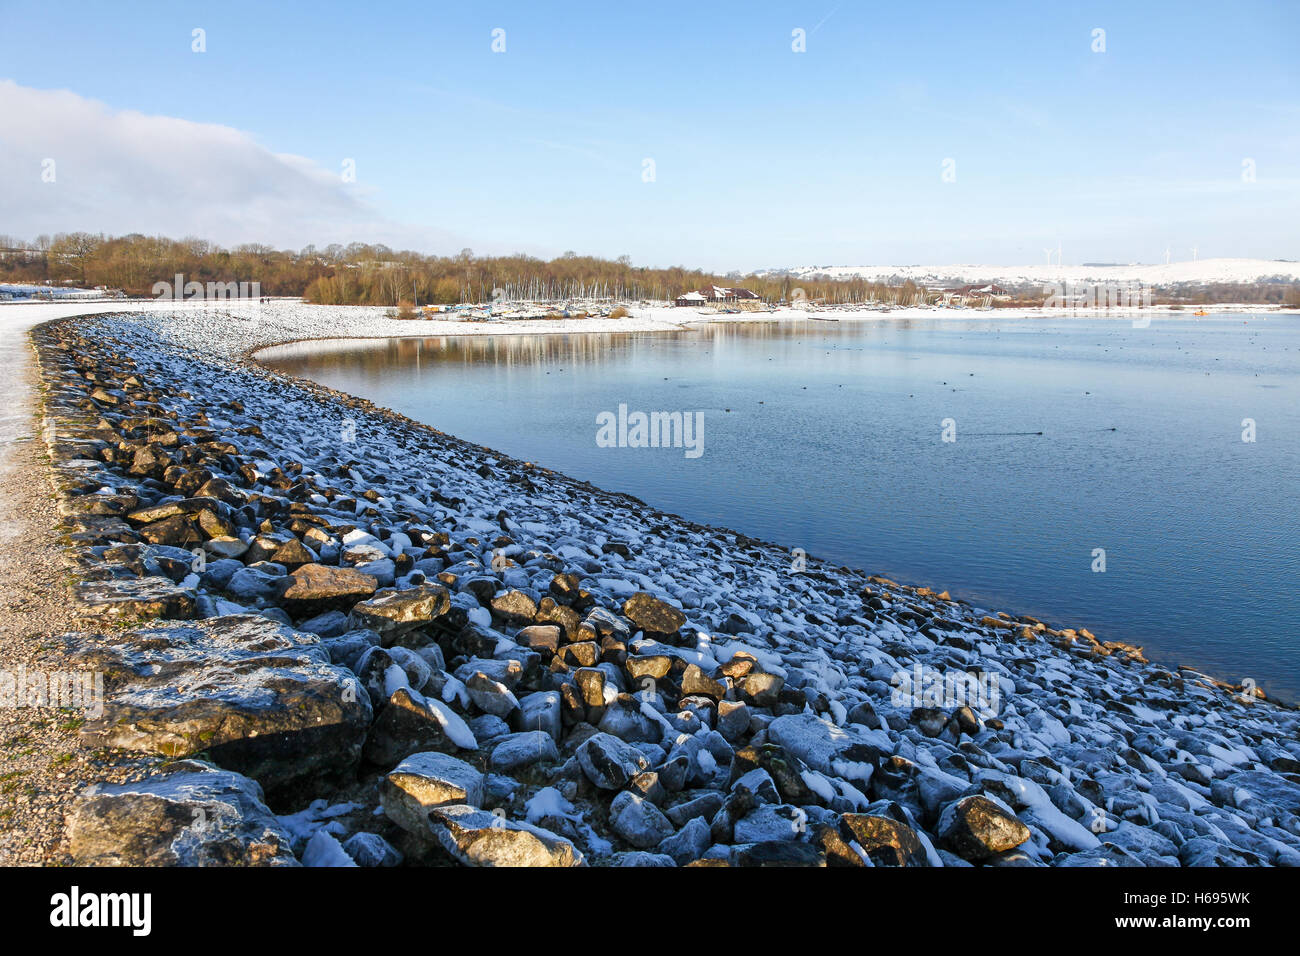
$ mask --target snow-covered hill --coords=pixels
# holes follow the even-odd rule
[[[1005,265],[954,264],[948,265],[805,266],[787,270],[802,279],[822,275],[834,278],[862,278],[875,281],[888,279],[911,280],[924,285],[952,285],[989,281],[1008,286],[1063,282],[1106,282],[1135,281],[1154,286],[1181,284],[1232,283],[1247,284],[1278,277],[1288,280],[1300,280],[1300,262],[1241,258],[1217,258],[1155,265],[1136,264],[1107,266]]]

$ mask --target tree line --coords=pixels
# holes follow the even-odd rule
[[[114,289],[133,296],[151,296],[154,282],[173,282],[178,273],[188,282],[259,282],[263,296],[299,296],[318,304],[395,306],[529,300],[550,302],[577,299],[604,299],[616,301],[670,300],[685,292],[714,285],[749,288],[769,303],[801,298],[832,303],[866,302],[890,294],[888,285],[860,280],[803,280],[787,276],[722,274],[679,266],[655,268],[634,265],[626,255],[613,260],[568,252],[550,261],[528,255],[480,256],[467,248],[452,256],[428,255],[369,243],[310,245],[296,252],[259,244],[244,244],[226,248],[199,238],[172,239],[134,234],[116,237],[79,232],[40,237],[30,242],[0,235],[0,281],[15,283],[50,283]]]
[[[0,282],[71,284],[86,288],[104,287],[135,296],[150,296],[155,282],[173,283],[177,274],[201,283],[258,282],[263,296],[298,296],[317,304],[395,306],[529,300],[549,302],[601,299],[613,301],[671,300],[685,292],[714,285],[747,288],[769,303],[806,301],[833,304],[884,303],[903,306],[935,302],[943,294],[908,281],[883,282],[860,279],[802,278],[779,274],[718,274],[681,266],[654,268],[633,265],[626,255],[613,260],[567,252],[550,261],[526,255],[480,256],[467,248],[452,256],[429,255],[367,243],[309,245],[297,252],[254,243],[226,248],[199,238],[174,239],[133,234],[115,237],[79,232],[40,236],[31,242],[0,234]],[[1162,290],[1155,302],[1245,302],[1300,305],[1300,283],[1268,282],[1249,285],[1212,285]],[[1042,305],[1043,291],[1038,287],[1026,287],[998,305]]]

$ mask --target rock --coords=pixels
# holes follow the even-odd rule
[[[651,682],[661,680],[667,676],[671,669],[673,659],[666,655],[646,655],[642,656],[630,656],[624,661],[624,666],[628,674],[640,689],[649,686],[644,683],[648,677]]]
[[[403,855],[379,835],[366,832],[357,832],[342,843],[343,850],[351,857],[358,867],[379,868],[398,867],[403,861]]]
[[[306,566],[311,566],[318,560],[318,556],[306,547],[295,537],[281,545],[270,555],[270,560],[283,566],[291,572]]]
[[[937,827],[938,835],[943,846],[968,861],[979,862],[1001,853],[1012,850],[1029,840],[1032,834],[1027,826],[986,797],[973,795],[949,805],[942,812]]]
[[[650,762],[639,750],[611,735],[603,733],[595,733],[577,748],[576,757],[585,776],[599,788],[609,790],[620,790],[638,773],[648,768]]]
[[[480,673],[511,690],[518,686],[524,674],[524,668],[520,661],[513,659],[498,659],[474,657],[456,668],[455,676],[463,682],[468,682],[475,673]]]
[[[757,707],[771,707],[777,703],[784,685],[784,678],[778,675],[756,672],[751,672],[738,683],[738,689],[745,700]]]
[[[561,657],[564,662],[572,666],[591,668],[599,661],[600,647],[593,641],[583,641],[563,645],[561,649]]]
[[[559,647],[560,627],[553,625],[534,625],[521,629],[515,636],[516,643],[534,650],[554,654]]]
[[[689,664],[683,673],[681,680],[681,689],[683,696],[699,695],[708,697],[715,701],[721,700],[726,694],[727,689],[724,684],[705,675],[698,665]]]
[[[315,634],[323,640],[339,637],[347,633],[349,629],[348,619],[346,615],[336,610],[331,610],[303,621],[296,626],[298,630]],[[374,633],[357,631],[353,633]],[[332,660],[335,655],[331,654]]]
[[[622,695],[607,706],[597,725],[600,730],[630,742],[657,743],[663,736],[663,725],[642,713],[639,702],[627,695]]]
[[[748,733],[750,722],[750,712],[748,707],[745,703],[720,700],[718,706],[717,729],[727,741],[737,743]]]
[[[430,622],[447,613],[451,606],[450,595],[445,587],[433,583],[403,590],[388,592],[353,606],[351,616],[354,627],[370,628],[380,634],[385,647],[394,642],[400,635]]]
[[[691,819],[676,833],[664,839],[657,847],[657,852],[669,856],[678,865],[683,865],[695,859],[702,857],[710,845],[710,825],[703,817],[697,816]]]
[[[516,724],[520,730],[537,731],[547,733],[558,743],[562,734],[561,697],[558,691],[539,691],[519,698],[519,712]]]
[[[142,539],[154,544],[188,548],[198,545],[205,539],[195,525],[193,519],[187,516],[175,516],[146,525],[139,529],[139,534]]]
[[[485,794],[485,777],[483,773],[464,761],[441,752],[420,752],[408,757],[379,781],[380,802],[387,817],[408,832],[426,839],[433,839],[428,822],[429,811],[437,806],[458,805],[482,806]]]
[[[929,738],[937,738],[942,734],[948,722],[948,716],[941,708],[916,707],[911,712],[909,719],[912,724],[918,727],[922,734]]]
[[[1236,772],[1225,778],[1225,783],[1236,790],[1245,790],[1249,796],[1238,796],[1237,801],[1238,806],[1246,807],[1253,802],[1258,802],[1264,808],[1280,809],[1300,817],[1300,782],[1294,782],[1278,774],[1267,771],[1253,770]]]
[[[715,791],[709,791],[695,798],[677,804],[666,809],[665,813],[673,824],[678,827],[682,827],[692,819],[701,818],[706,821],[711,820],[721,808],[723,804],[723,796]]]
[[[502,619],[509,624],[526,624],[532,621],[537,613],[537,606],[530,596],[519,590],[509,590],[491,599],[491,608],[493,615]]]
[[[801,809],[787,805],[763,804],[752,810],[734,823],[734,843],[758,843],[775,841],[803,839],[808,829],[807,814]]]
[[[202,545],[205,551],[218,555],[223,558],[232,559],[238,558],[246,554],[249,549],[248,543],[236,537],[230,536],[217,536],[205,541]]]
[[[1198,836],[1188,841],[1179,848],[1179,859],[1183,866],[1192,867],[1251,867],[1263,865],[1263,861],[1255,854],[1229,846],[1210,837]],[[1094,859],[1084,854],[1073,854],[1067,859],[1082,858],[1081,862]]]
[[[865,779],[877,762],[881,753],[893,751],[889,735],[881,731],[870,731],[855,723],[842,728],[814,715],[803,713],[778,717],[767,727],[768,739],[779,745],[817,771],[835,776],[847,776],[851,779]],[[858,765],[858,773],[845,773],[853,768],[848,765]]]
[[[808,786],[804,779],[804,774],[808,768],[802,761],[787,752],[783,747],[769,743],[758,746],[745,747],[737,751],[733,759],[729,784],[733,784],[743,776],[757,768],[766,772],[774,783],[783,802],[799,805],[824,804],[826,800]]]
[[[459,862],[471,866],[512,867],[561,867],[586,865],[583,855],[570,841],[542,828],[511,820],[470,806],[461,805],[435,808],[429,816],[435,836],[442,847]]]
[[[290,848],[290,836],[263,802],[258,783],[240,774],[216,768],[200,761],[182,760],[136,783],[94,785],[76,798],[69,816],[68,835],[69,852],[74,866],[295,866],[299,864]]]
[[[465,681],[466,688],[473,703],[485,712],[504,719],[519,707],[518,702],[514,695],[504,684],[489,677],[481,671],[477,671]]]
[[[605,700],[604,692],[606,679],[605,671],[592,667],[582,667],[574,672],[573,678],[581,696],[584,704],[588,708],[596,708],[603,707]]]
[[[651,853],[644,851],[630,851],[619,856],[616,865],[620,867],[674,867],[678,864],[670,855],[658,853]]]
[[[871,865],[844,839],[837,827],[829,824],[818,824],[812,828],[811,843],[820,848],[829,867],[864,867]]]
[[[616,833],[633,846],[644,849],[658,846],[675,833],[671,823],[658,808],[648,801],[628,791],[623,791],[616,796],[610,806],[610,823]]]
[[[559,753],[554,738],[547,733],[534,731],[527,731],[507,735],[500,739],[493,749],[488,763],[494,771],[509,774],[538,762],[553,762],[559,760]]]
[[[741,867],[822,867],[827,865],[826,858],[818,847],[805,843],[785,841],[759,843],[736,847],[732,855],[734,865]]]
[[[366,761],[383,766],[392,766],[409,755],[422,751],[433,750],[451,754],[461,749],[477,749],[477,740],[462,718],[441,701],[426,697],[413,690],[402,688],[394,692],[375,720],[366,739],[363,754]]]
[[[686,622],[686,617],[680,610],[645,592],[638,592],[625,601],[622,609],[623,613],[634,625],[648,636],[670,636],[676,634]]]
[[[182,758],[204,751],[223,768],[249,775],[261,783],[273,807],[323,793],[353,778],[372,713],[369,699],[351,671],[333,664],[314,638],[255,615],[236,615],[104,635],[76,634],[64,636],[72,657],[91,669],[102,670],[118,687],[105,701],[103,715],[84,724],[80,733],[95,744]]]
[[[158,618],[181,620],[193,618],[196,612],[196,595],[194,589],[181,586],[164,576],[159,575],[139,578],[77,581],[73,587],[73,599],[79,611],[87,617],[111,620],[135,620]]]
[[[294,570],[278,583],[277,596],[284,607],[295,616],[318,615],[327,611],[351,608],[353,604],[374,594],[378,584],[376,578],[350,568],[334,567],[317,564],[306,564]]]
[[[481,748],[495,746],[498,739],[507,736],[510,732],[510,726],[504,720],[494,715],[484,713],[467,720],[468,726],[479,742]]]
[[[887,817],[847,812],[840,817],[840,833],[844,840],[858,845],[875,866],[927,866],[928,862],[924,847],[911,827]]]

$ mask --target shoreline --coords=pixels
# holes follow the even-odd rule
[[[1292,767],[1300,753],[1286,756],[1286,749],[1277,747],[1300,725],[1292,711],[1273,702],[1245,703],[1233,694],[1241,691],[1211,679],[1144,663],[1132,647],[1115,642],[1100,644],[1088,632],[1049,628],[1034,620],[980,609],[937,595],[928,588],[911,588],[849,569],[809,560],[808,574],[781,580],[782,568],[789,564],[789,551],[728,530],[701,526],[644,504],[627,495],[607,491],[444,434],[365,400],[265,368],[249,358],[265,346],[231,341],[203,323],[184,323],[185,316],[75,318],[42,326],[33,336],[42,342],[46,380],[59,387],[51,391],[53,406],[60,416],[70,416],[89,392],[89,384],[71,388],[68,379],[59,376],[51,364],[61,359],[77,361],[70,352],[50,352],[51,344],[62,336],[102,351],[105,332],[117,341],[114,354],[143,371],[125,378],[116,372],[118,382],[138,378],[146,389],[162,388],[154,402],[165,398],[165,408],[207,409],[217,432],[227,430],[236,445],[251,439],[237,438],[234,431],[239,420],[259,425],[251,440],[265,443],[283,465],[285,448],[303,450],[330,431],[325,421],[340,428],[355,415],[363,438],[350,456],[360,463],[329,479],[329,484],[369,482],[366,473],[373,467],[394,469],[385,481],[433,487],[418,475],[438,474],[438,490],[393,498],[389,492],[356,497],[358,521],[380,519],[385,528],[412,527],[408,524],[393,524],[398,513],[443,515],[452,538],[428,548],[429,554],[447,554],[437,560],[450,575],[448,560],[477,548],[480,561],[484,547],[480,537],[491,527],[524,549],[514,555],[538,554],[523,565],[533,567],[532,579],[505,568],[494,576],[499,580],[487,592],[465,580],[466,570],[444,582],[479,625],[495,636],[484,646],[481,632],[468,623],[456,626],[454,635],[444,633],[435,620],[415,632],[421,639],[409,638],[429,658],[448,661],[439,696],[475,727],[496,729],[477,698],[454,689],[465,681],[451,675],[457,659],[486,661],[479,675],[493,684],[531,690],[530,701],[538,694],[554,695],[557,708],[573,687],[581,699],[594,669],[606,675],[601,681],[627,680],[629,659],[664,659],[670,668],[660,679],[667,685],[661,717],[683,721],[683,730],[695,722],[703,724],[687,734],[710,753],[709,764],[732,763],[733,767],[745,747],[779,745],[817,781],[812,796],[796,787],[778,787],[781,802],[816,810],[817,819],[844,832],[858,825],[856,816],[889,813],[877,804],[882,800],[902,804],[906,819],[894,819],[894,825],[908,827],[923,848],[915,856],[948,865],[959,865],[935,808],[905,785],[922,777],[956,799],[963,788],[956,788],[954,771],[964,774],[965,786],[1001,800],[1008,812],[1017,813],[1026,826],[1030,849],[1000,851],[1011,865],[1065,863],[1078,856],[1082,860],[1111,862],[1144,856],[1186,863],[1200,860],[1206,851],[1219,860],[1220,855],[1243,852],[1258,856],[1261,847],[1267,848],[1266,859],[1278,863],[1288,853],[1267,841],[1290,847],[1290,838],[1281,833],[1261,837],[1265,842],[1247,849],[1245,837],[1211,848],[1196,841],[1207,837],[1198,832],[1195,819],[1183,819],[1185,840],[1134,834],[1132,831],[1149,829],[1153,821],[1141,824],[1144,811],[1138,806],[1116,813],[1111,808],[1101,808],[1106,827],[1101,832],[1118,834],[1119,843],[1083,837],[1079,832],[1079,816],[1066,823],[1057,816],[1093,813],[1063,794],[1058,801],[1069,805],[1067,810],[1050,801],[1044,807],[1037,796],[1027,802],[1023,792],[998,785],[968,766],[964,769],[941,761],[956,754],[955,745],[965,734],[988,756],[987,773],[1027,772],[1021,761],[1049,767],[1075,764],[1084,779],[1105,780],[1117,793],[1127,792],[1135,781],[1120,785],[1115,776],[1130,777],[1138,767],[1173,789],[1163,796],[1175,802],[1161,811],[1177,818],[1183,802],[1190,807],[1204,804],[1230,816],[1240,808],[1219,805],[1210,782],[1240,774],[1266,774],[1269,785],[1300,786],[1286,776],[1292,770],[1269,769],[1270,761],[1282,768]],[[553,776],[532,778],[527,771],[515,774],[526,792],[544,781],[559,786],[564,799],[586,809],[577,815],[584,823],[564,822],[567,816],[538,818],[571,847],[579,847],[595,861],[609,862],[635,853],[629,824],[613,806],[606,807],[599,784],[590,792],[591,774],[579,771],[574,779],[576,753],[592,736],[619,738],[611,729],[623,730],[624,744],[649,755],[646,772],[651,772],[656,757],[653,748],[664,749],[660,777],[675,765],[667,745],[670,736],[654,744],[660,736],[654,722],[624,692],[577,701],[579,720],[557,722],[552,741],[559,749],[555,757],[572,754],[552,769]],[[647,626],[642,620],[622,624],[624,639],[616,627],[612,643],[624,645],[621,651],[602,642],[612,638],[598,628],[591,633],[603,643],[596,645],[597,657],[588,660],[587,652],[569,649],[582,641],[543,646],[538,650],[519,638],[528,628],[549,627],[527,616],[521,620],[511,603],[531,594],[533,615],[537,615],[537,592],[528,589],[540,585],[539,575],[579,573],[590,582],[595,605],[620,618],[641,616],[631,597],[646,593],[645,604],[672,621],[681,616],[676,629],[666,625]],[[933,707],[892,708],[886,676],[910,673],[909,662],[919,669],[945,663],[950,671],[957,663],[989,665],[1009,685],[1012,705],[998,717],[974,718],[963,726],[956,713],[932,713]],[[1158,775],[1148,763],[1156,760],[1147,750],[1135,750],[1142,732],[1122,735],[1118,750],[1138,754],[1127,761],[1128,769],[1101,766],[1085,771],[1083,767],[1105,762],[1087,745],[1070,757],[1067,753],[1114,730],[1103,718],[1108,712],[1136,725],[1151,723],[1157,727],[1171,720],[1185,733],[1197,727],[1196,734],[1218,739],[1218,720],[1203,720],[1220,709],[1234,712],[1233,723],[1257,729],[1250,732],[1274,749],[1257,750],[1263,743],[1233,742],[1225,737],[1216,750],[1201,746],[1195,758],[1174,763],[1195,764],[1199,770],[1195,780],[1176,766],[1161,767]],[[153,599],[159,600],[159,589],[177,599],[177,590],[190,593],[190,606],[200,618],[220,622],[239,612],[261,615],[263,622],[286,616],[277,601],[252,590],[235,605],[233,595],[200,577],[183,576],[183,580],[173,580],[166,587],[155,577]],[[58,427],[69,433],[56,435],[56,444],[69,444],[60,460],[64,473],[87,476],[104,465],[91,466],[84,452],[102,445],[104,426],[84,420],[85,410]],[[393,714],[400,689],[374,700],[375,723],[365,740],[363,767],[386,763],[397,750],[371,745],[384,716]],[[770,841],[743,841],[720,822],[721,831],[710,838],[704,859],[726,859],[737,865],[752,846]],[[435,750],[464,757],[482,752],[488,770],[500,749],[511,746],[510,733],[487,736],[492,745],[434,747]],[[118,518],[82,522],[88,535],[139,535],[146,525]],[[692,769],[688,781],[696,786],[660,795],[660,805],[678,806],[676,794],[723,787],[722,777]],[[728,824],[733,829],[740,824],[747,835],[761,835],[771,823],[765,801]],[[1041,679],[1042,664],[1064,678],[1066,671],[1076,678],[1066,683],[1073,689],[1077,684],[1100,696],[1109,706],[1098,706],[1097,698],[1076,692],[1063,694],[1061,684]],[[288,543],[287,534],[300,542],[319,542],[322,536],[280,527],[282,520],[273,509],[263,521]],[[513,684],[490,676],[502,665],[489,663],[521,659],[527,677]],[[463,851],[451,821],[434,824],[437,840],[458,861],[457,850]],[[596,542],[584,546],[563,545],[560,558],[546,559],[539,543],[531,552],[528,539],[554,542],[558,532],[561,540]],[[377,557],[374,561],[395,563],[389,574],[404,574],[396,594],[403,595],[402,584],[413,573],[412,566],[389,544],[388,557]],[[275,790],[279,812],[284,812],[285,800],[302,800],[294,789],[276,782],[278,770],[263,779],[253,777]],[[409,659],[398,670],[405,670],[410,690],[428,690],[430,677]],[[334,517],[333,497],[295,513],[329,519],[330,526],[344,527]],[[236,455],[255,469],[249,479],[256,488],[263,488],[265,467],[254,461],[257,453]],[[775,599],[782,590],[812,617],[810,621],[794,616]],[[532,812],[509,798],[500,808],[535,825]],[[716,550],[719,559],[731,572],[716,572],[709,564],[700,565],[700,555]],[[398,462],[411,457],[405,452],[399,457],[395,449],[421,449],[414,453],[425,464],[404,470]],[[767,686],[784,683],[785,690],[772,697],[748,686],[756,681]],[[831,836],[822,832],[817,851],[824,860],[838,851],[830,849]],[[187,399],[167,391],[202,386],[210,392]],[[1088,731],[1077,743],[1067,728],[1083,718]],[[411,836],[411,827],[400,824],[398,831],[386,831],[399,844]],[[412,821],[390,805],[380,803],[389,820]],[[862,761],[847,758],[847,751],[840,747],[840,735],[852,742],[843,745],[868,749],[854,752]],[[100,423],[121,400],[106,404],[90,399],[90,405],[101,408]],[[491,505],[485,509],[475,499],[508,505],[493,520]],[[1223,754],[1235,754],[1240,746],[1254,753],[1254,758],[1228,759]],[[692,705],[695,709],[673,710],[692,698],[692,690],[704,703]],[[614,801],[641,808],[642,795]],[[576,516],[589,512],[597,518],[589,528]],[[85,331],[100,330],[96,343],[80,338]],[[1026,717],[1060,713],[1046,724]],[[376,538],[369,546],[384,550],[383,544],[396,538]],[[414,583],[413,577],[403,585],[407,590],[434,586]],[[351,673],[330,651],[330,664]],[[142,385],[118,385],[128,396]],[[339,640],[341,635],[320,636],[321,644]],[[472,573],[484,581],[486,562]],[[386,653],[400,660],[404,657],[385,644]],[[899,781],[900,759],[910,767]],[[551,599],[572,596],[557,593],[551,582]],[[994,756],[1019,754],[1011,763]],[[267,498],[268,491],[256,491],[254,501]],[[745,711],[745,727],[732,715]],[[552,701],[549,695],[544,702],[548,721]],[[846,769],[848,763],[864,762],[859,770]],[[617,852],[602,852],[611,839]],[[600,837],[581,828],[600,827]],[[409,856],[419,848],[402,843]],[[660,570],[658,578],[645,573],[657,566]],[[140,489],[156,498],[160,489]],[[128,592],[132,586],[126,578],[118,578]],[[562,858],[571,851],[551,847]],[[304,620],[295,614],[292,619],[295,628]],[[809,840],[795,840],[804,852]],[[679,838],[688,826],[673,828]],[[569,531],[546,532],[552,525]],[[362,512],[376,512],[370,519],[363,519]],[[841,757],[828,759],[826,748]],[[73,642],[95,644],[91,637]],[[245,414],[244,406],[262,408]],[[632,632],[638,629],[646,636],[638,639]],[[483,459],[478,469],[473,468],[474,459]],[[274,329],[260,329],[266,335],[274,335]],[[695,587],[680,581],[702,581]],[[513,723],[518,711],[507,711]],[[361,508],[362,497],[373,503]],[[238,611],[218,604],[224,600]],[[226,744],[238,750],[238,740]],[[728,734],[719,733],[725,721]],[[353,794],[346,786],[337,792]],[[696,836],[700,826],[689,825]],[[524,733],[516,725],[514,737]],[[201,433],[214,429],[200,425]],[[328,565],[323,553],[317,560]],[[72,492],[72,499],[87,492]],[[252,541],[259,532],[249,530]],[[1265,752],[1275,754],[1272,758],[1260,756]],[[698,629],[698,639],[688,633]],[[573,548],[565,559],[564,548]]]

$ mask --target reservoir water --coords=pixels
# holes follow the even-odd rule
[[[991,609],[1034,615],[1053,625],[1087,627],[1102,640],[1129,640],[1166,665],[1189,664],[1235,683],[1250,677],[1270,695],[1300,697],[1300,316],[1220,314],[1205,318],[1158,318],[1142,329],[1125,319],[983,319],[706,324],[678,333],[447,337],[323,342],[277,347],[258,356],[270,366],[364,397],[459,437],[638,498],[698,522],[720,525],[834,562],[941,590]],[[693,458],[684,447],[605,447],[597,441],[599,415],[620,413],[702,413],[702,453]]]

